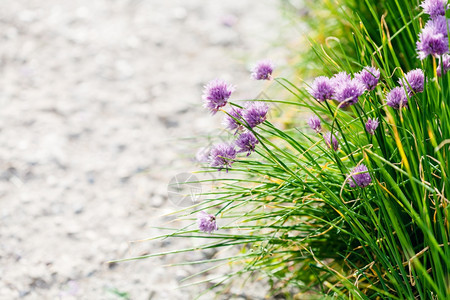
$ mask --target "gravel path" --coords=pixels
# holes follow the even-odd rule
[[[150,227],[167,223],[171,218],[161,216],[178,208],[167,200],[167,183],[175,174],[196,169],[190,158],[199,144],[178,141],[181,137],[205,135],[221,121],[210,116],[200,107],[201,86],[216,76],[238,83],[237,98],[254,98],[263,85],[250,81],[246,63],[267,56],[268,42],[277,37],[277,24],[280,18],[276,1],[129,0],[71,0],[16,0],[0,1],[0,299],[121,299],[120,294],[131,299],[190,299],[203,288],[176,289],[181,279],[195,271],[193,267],[165,268],[164,264],[191,258],[188,254],[174,258],[163,258],[108,265],[107,260],[190,246],[192,241],[175,241],[131,244],[127,242],[159,233]]]

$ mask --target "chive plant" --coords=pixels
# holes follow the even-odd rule
[[[272,80],[291,93],[287,100],[265,100],[243,103],[229,101],[234,87],[220,80],[214,80],[205,87],[204,104],[214,114],[223,113],[230,141],[212,147],[204,172],[228,172],[228,176],[221,180],[218,188],[204,193],[205,200],[180,213],[180,217],[198,222],[184,228],[166,228],[168,233],[156,238],[201,238],[209,241],[198,247],[148,255],[130,259],[137,259],[212,248],[232,248],[235,254],[227,257],[214,257],[209,261],[240,266],[238,270],[227,274],[214,282],[214,288],[239,275],[256,274],[269,280],[276,290],[290,286],[299,290],[298,300],[310,295],[340,299],[450,299],[450,283],[449,203],[450,195],[449,161],[450,149],[450,84],[446,9],[448,1],[428,0],[421,3],[402,0],[380,1],[346,1],[335,7],[338,22],[342,21],[352,31],[352,43],[327,47],[313,42],[316,61],[326,65],[322,74],[305,87],[273,75],[273,65],[265,60],[253,69],[253,79]],[[307,113],[314,115],[298,126],[279,129],[267,118],[269,103],[280,103],[284,108],[299,111],[299,119]]]

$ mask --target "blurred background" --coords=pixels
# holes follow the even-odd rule
[[[202,87],[210,80],[218,77],[238,85],[234,99],[255,99],[269,84],[250,80],[249,66],[258,60],[268,58],[283,67],[286,52],[284,42],[289,34],[277,1],[234,0],[230,1],[174,0],[72,0],[17,0],[0,2],[0,299],[192,299],[204,286],[177,289],[181,279],[197,271],[196,267],[163,267],[173,262],[193,259],[191,254],[108,265],[109,260],[164,251],[166,246],[176,249],[189,247],[192,242],[180,240],[154,243],[128,243],[158,234],[152,227],[165,224],[172,219],[167,214],[180,208],[168,201],[166,184],[177,174],[198,169],[193,159],[203,140],[195,138],[214,134],[220,126],[221,116],[211,117],[201,106]],[[265,294],[264,288],[247,286],[245,290],[239,286],[223,299],[257,299]],[[197,259],[209,254],[199,252]]]

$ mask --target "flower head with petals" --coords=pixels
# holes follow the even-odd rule
[[[227,144],[228,143],[223,143],[221,144],[216,145],[210,150],[209,159],[211,168],[212,167],[216,167],[219,171],[224,168],[225,168],[228,173],[228,170],[234,162],[237,152],[233,145]]]
[[[329,77],[323,76],[318,76],[320,77],[316,77],[310,89],[309,88],[309,93],[316,99],[320,102],[322,102],[326,100],[332,99],[333,94],[334,92],[334,88],[331,81]]]
[[[410,71],[406,73],[404,78],[400,78],[399,81],[400,87],[404,87],[410,96],[411,96],[415,93],[419,93],[423,91],[424,87],[425,77],[423,70],[419,69],[415,69]]]
[[[363,70],[356,74],[355,73],[355,78],[361,82],[365,86],[366,90],[371,91],[377,86],[380,76],[380,72],[377,68],[371,67],[364,67]]]
[[[448,8],[448,1],[446,0],[424,0],[420,5],[423,9],[424,13],[425,13],[429,15],[433,18],[437,17],[438,16],[445,16],[445,13]]]
[[[339,148],[339,142],[335,134],[332,135],[331,132],[328,132],[323,135],[323,137],[325,142],[328,148],[332,149],[335,151],[337,151]]]
[[[408,107],[408,100],[405,91],[403,87],[396,87],[393,89],[387,94],[386,99],[386,104],[391,107],[395,109],[399,109],[403,107]]]
[[[372,118],[374,119],[368,118],[368,120],[365,125],[365,127],[368,133],[372,135],[376,134],[375,133],[375,130],[378,128],[379,124],[378,118]]]
[[[198,213],[197,220],[197,224],[199,229],[204,232],[209,233],[214,232],[212,231],[218,230],[218,227],[216,221],[216,217],[213,215],[209,214],[204,211],[202,211]]]
[[[257,63],[257,64],[253,67],[251,75],[252,78],[256,80],[268,80],[272,79],[272,74],[274,67],[274,63],[268,60],[263,60],[258,62]]]
[[[427,22],[425,26],[422,30],[419,35],[419,39],[416,44],[418,55],[421,60],[425,59],[429,55],[436,57],[440,56],[449,51],[448,40],[448,20],[443,16],[439,16],[434,19]]]
[[[269,108],[267,104],[263,102],[253,101],[254,102],[250,102],[245,105],[245,109],[243,113],[243,117],[247,123],[251,128],[253,128],[262,123],[266,120]]]
[[[360,165],[355,167],[351,172],[348,178],[348,182],[349,186],[353,188],[357,186],[363,188],[369,185],[372,181],[372,179],[368,171],[368,168],[363,164]]]
[[[436,71],[438,76],[441,76],[447,73],[450,68],[450,55],[448,54],[444,54],[442,57],[442,61],[440,58],[439,66],[438,66]]]
[[[252,153],[251,152],[255,151],[256,144],[260,143],[259,142],[258,140],[252,132],[248,131],[246,131],[239,136],[235,143],[240,150],[237,152],[247,152],[247,156],[248,156]]]
[[[351,81],[351,75],[345,72],[340,72],[336,74],[330,79],[334,89],[338,88],[338,87],[347,83],[350,81]]]
[[[363,83],[356,79],[343,82],[341,85],[335,87],[335,91],[334,98],[340,103],[340,107],[343,108],[354,104],[358,102],[360,96],[364,93],[366,89]]]
[[[243,112],[241,108],[233,107],[228,111],[228,112],[224,119],[222,124],[228,129],[231,130],[236,130],[236,132],[243,129],[243,125],[238,122],[242,122],[242,116]]]
[[[312,130],[313,129],[316,133],[318,133],[322,130],[320,118],[315,115],[313,116],[311,116],[308,120],[308,124]]]
[[[228,84],[224,81],[219,79],[215,79],[207,84],[204,88],[203,96],[202,96],[204,103],[204,107],[208,109],[213,114],[217,113],[218,110],[226,105],[231,95],[235,88],[234,86]]]

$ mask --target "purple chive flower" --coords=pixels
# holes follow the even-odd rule
[[[241,149],[237,152],[248,152],[247,155],[248,156],[250,155],[252,151],[255,151],[256,144],[260,143],[259,142],[252,132],[248,131],[243,133],[242,133],[235,142],[239,149]]]
[[[215,146],[211,149],[209,157],[210,165],[212,167],[217,167],[219,171],[225,168],[228,173],[228,170],[234,162],[237,152],[233,145],[223,143]]]
[[[358,98],[365,92],[365,87],[363,83],[355,79],[347,81],[342,81],[341,85],[335,85],[335,90],[334,99],[341,103],[340,105],[341,109],[358,102]]]
[[[408,101],[403,87],[396,87],[390,91],[387,95],[386,97],[386,101],[387,105],[395,109],[399,109],[402,107],[407,107],[408,105]]]
[[[424,60],[429,54],[437,57],[449,51],[448,42],[448,32],[447,30],[448,22],[445,16],[439,16],[432,20],[429,20],[424,27],[419,35],[419,39],[416,44],[418,53],[419,59]]]
[[[423,70],[419,69],[409,71],[404,78],[400,78],[398,82],[399,82],[400,86],[406,88],[407,91],[410,96],[414,93],[418,93],[423,91],[425,78]]]
[[[373,118],[375,119],[368,118],[368,120],[365,125],[365,127],[368,133],[372,135],[374,135],[375,131],[379,125],[379,123],[378,118]]]
[[[202,231],[208,233],[210,233],[216,230],[218,230],[218,227],[216,223],[216,219],[214,215],[209,214],[204,211],[202,211],[198,213],[197,220],[198,228]]]
[[[321,122],[319,118],[315,115],[313,116],[311,116],[308,121],[308,124],[312,130],[313,129],[316,133],[318,133],[320,132],[322,128],[321,127]]]
[[[245,105],[245,109],[243,113],[243,116],[245,120],[251,128],[253,128],[258,125],[262,123],[266,120],[269,108],[267,104],[263,102],[259,102],[255,101],[254,102],[250,102]]]
[[[234,90],[234,86],[227,84],[224,80],[215,79],[207,84],[204,88],[204,92],[202,97],[204,101],[204,107],[210,110],[211,114],[215,114],[219,109],[227,104],[227,100],[230,98],[231,94]]]
[[[243,125],[238,122],[238,121],[242,121],[242,113],[243,115],[242,109],[234,107],[233,106],[225,117],[223,121],[223,125],[227,128],[231,130],[236,130],[236,132],[243,129]]]
[[[378,83],[380,76],[380,72],[377,68],[371,67],[364,67],[363,70],[356,74],[355,73],[355,78],[361,82],[365,86],[366,90],[371,91],[375,88]]]
[[[323,76],[318,76],[320,77],[316,77],[310,89],[309,88],[309,93],[316,99],[320,102],[327,100],[332,99],[332,98],[334,91],[333,85],[331,79],[327,77]]]
[[[339,147],[339,144],[338,139],[337,139],[335,134],[331,135],[331,132],[329,132],[323,135],[323,137],[325,142],[328,147],[329,148],[335,150],[333,151],[337,151]]]
[[[448,0],[424,0],[420,5],[423,9],[424,13],[425,13],[429,15],[433,18],[437,16],[444,16],[447,8],[448,8],[447,1]]]
[[[437,33],[441,33],[442,34],[446,37],[448,37],[448,30],[449,20],[444,16],[438,16],[428,21],[425,25],[425,27],[429,27],[430,28]]]
[[[448,54],[444,54],[442,57],[442,62],[440,59],[439,65],[437,68],[437,74],[439,77],[443,75],[444,74],[446,74],[449,69],[450,71],[450,57]]]
[[[348,182],[349,186],[353,188],[357,186],[363,188],[367,186],[371,183],[372,179],[368,171],[368,168],[363,164],[360,165],[355,167],[351,172],[351,173],[348,178]]]
[[[272,79],[272,73],[274,68],[274,64],[271,61],[267,60],[264,60],[257,62],[257,64],[253,67],[251,75],[252,78],[256,80],[268,80]]]
[[[351,81],[351,77],[348,73],[344,72],[340,72],[336,74],[330,79],[334,89]]]

